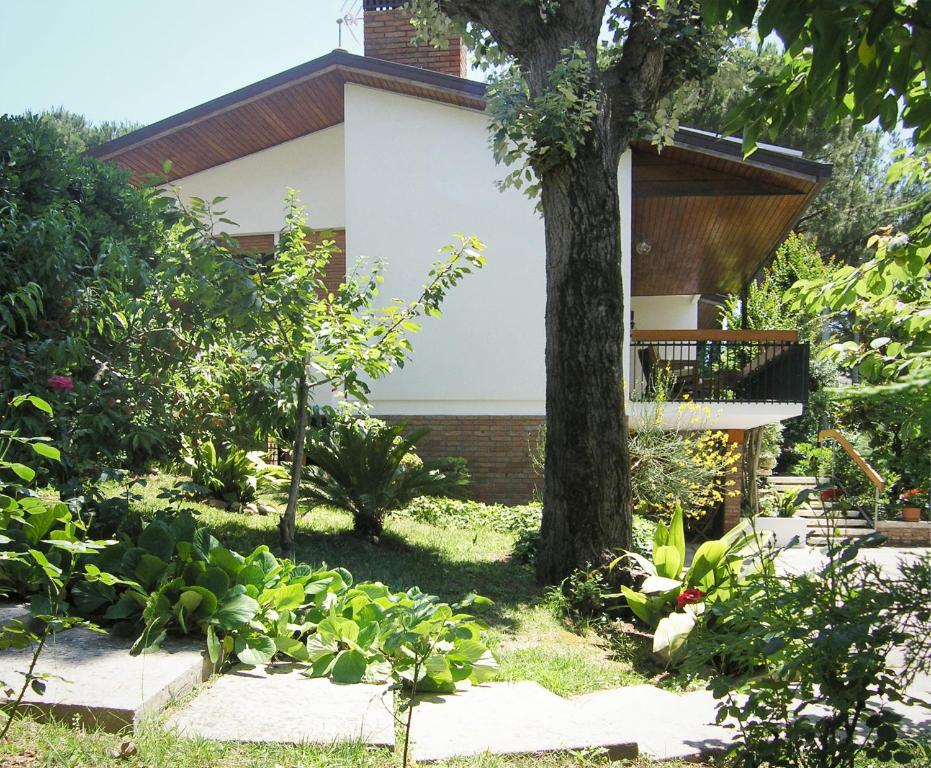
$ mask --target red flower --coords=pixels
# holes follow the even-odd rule
[[[73,377],[61,375],[54,375],[47,378],[47,385],[56,391],[70,391],[74,389]]]
[[[923,495],[925,493],[920,489],[915,488],[904,491],[900,494],[899,498],[901,502],[906,503],[910,502],[915,499]]]
[[[677,610],[682,610],[686,604],[692,604],[700,602],[705,596],[704,592],[696,588],[689,588],[679,594],[676,599],[676,604]]]

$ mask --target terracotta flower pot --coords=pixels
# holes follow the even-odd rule
[[[920,508],[916,507],[902,507],[902,521],[907,522],[920,522]]]

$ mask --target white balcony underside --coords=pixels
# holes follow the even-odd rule
[[[775,424],[801,415],[803,411],[802,403],[711,403],[695,402],[685,403],[673,402],[659,407],[651,403],[633,402],[627,404],[631,428],[635,429],[646,421],[655,419],[665,429],[676,429],[683,431],[721,429],[747,429],[768,424]]]

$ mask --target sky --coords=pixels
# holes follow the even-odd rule
[[[148,124],[322,55],[338,46],[338,18],[361,6],[361,0],[103,0],[0,0],[0,113],[16,114],[61,106],[97,122],[127,120]],[[343,28],[343,48],[361,54],[361,21],[352,28],[358,41]]]

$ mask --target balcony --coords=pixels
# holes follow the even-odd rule
[[[669,400],[724,404],[804,405],[808,396],[809,345],[799,341],[795,331],[700,330],[636,330],[632,332],[631,351],[630,399],[635,402],[653,400],[658,382],[665,381]]]

